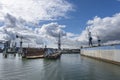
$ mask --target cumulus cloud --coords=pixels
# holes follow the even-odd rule
[[[36,32],[41,35],[53,37],[58,37],[60,33],[61,36],[65,36],[66,34],[64,30],[61,29],[66,27],[64,26],[66,25],[59,25],[59,24],[55,22],[51,22],[53,23],[45,24],[40,28],[41,29],[36,28]]]
[[[120,1],[120,0],[116,0],[119,1]]]
[[[44,39],[46,44],[47,43],[50,47],[52,44],[52,47],[57,47],[58,40],[59,34],[61,37],[62,38],[66,36],[66,32],[62,29],[66,27],[65,25],[60,25],[56,22],[50,22],[52,23],[45,24],[40,27],[41,28],[36,28],[35,31],[36,34],[41,35]]]
[[[57,46],[59,35],[60,33],[61,39],[62,48],[79,48],[79,42],[78,44],[79,40],[78,42],[77,37],[79,35],[76,34],[64,31],[64,27],[65,28],[67,27],[65,25],[61,25],[56,22],[52,22],[48,24],[45,24],[41,27],[40,28],[36,28],[35,33],[42,36],[47,43],[49,48],[50,47],[52,46],[53,47],[57,47]]]
[[[41,45],[43,43],[41,38],[39,35],[35,34],[33,30],[25,26],[26,25],[22,23],[20,19],[17,19],[13,16],[9,14],[8,13],[5,17],[5,21],[6,21],[4,25],[5,26],[0,27],[0,34],[3,36],[0,36],[0,40],[1,42],[4,41],[2,42],[10,40],[11,41],[16,40],[16,35],[21,36],[19,37],[23,37],[23,42],[26,43],[31,43],[35,45]],[[40,40],[38,44],[38,38],[41,39],[41,42]]]
[[[48,20],[51,21],[62,18],[66,18],[68,17],[67,14],[68,12],[73,10],[73,5],[65,0],[9,0],[11,1],[5,0],[0,0],[0,23],[2,27],[0,27],[0,34],[3,36],[0,36],[0,40],[2,41],[11,40],[15,40],[16,36],[17,35],[22,36],[24,39],[24,43],[30,43],[34,46],[46,43],[51,43],[48,45],[52,45],[55,44],[55,46],[57,42],[57,38],[59,34],[60,32],[61,34],[61,36],[66,36],[66,32],[62,29],[65,28],[65,25],[59,25],[56,21],[56,23],[43,24],[41,27],[38,25],[40,21],[44,21]]]
[[[96,16],[93,20],[88,20],[87,24],[89,25],[86,27],[86,30],[83,31],[79,38],[79,41],[81,41],[81,43],[88,43],[88,38],[87,34],[88,36],[87,28],[88,29],[92,32],[92,36],[94,40],[94,44],[96,40],[97,42],[97,36],[99,36],[103,44],[104,43],[108,43],[112,42],[110,43],[115,42],[113,43],[117,42],[116,43],[120,40],[120,36],[118,36],[120,33],[119,29],[120,31],[120,13],[118,13],[112,16],[113,17],[109,17],[101,18]]]
[[[20,20],[20,19],[15,18],[13,15],[7,14],[5,17],[6,22],[4,26],[0,27],[0,33],[2,36],[0,38],[1,41],[12,40],[16,40],[16,35],[24,37],[23,38],[23,40],[24,46],[28,46],[29,43],[29,46],[34,47],[42,45],[46,45],[45,44],[49,46],[47,47],[52,47],[57,48],[58,39],[59,33],[61,37],[62,47],[69,47],[67,48],[71,47],[73,48],[76,46],[71,46],[69,45],[74,45],[76,44],[76,40],[74,38],[76,35],[75,34],[64,31],[65,26],[66,27],[65,25],[61,25],[56,22],[52,22],[47,24],[43,24],[43,25],[38,27],[34,27],[34,29],[33,29],[30,27],[26,26],[26,24],[22,23]],[[21,41],[17,39],[18,42]]]
[[[92,37],[95,44],[97,40],[97,36],[99,36],[103,44],[104,43],[113,43],[120,42],[120,36],[115,36],[120,34],[120,13],[118,13],[114,15],[111,17],[106,17],[102,18],[97,16],[92,19],[93,20],[88,20],[86,29],[82,31],[82,32],[80,35],[64,31],[65,25],[60,25],[60,24],[56,22],[52,22],[47,24],[42,24],[44,25],[40,26],[38,24],[41,20],[45,21],[48,20],[52,21],[63,17],[65,18],[69,16],[65,16],[68,12],[73,10],[73,5],[68,2],[65,0],[9,0],[11,1],[5,0],[0,0],[0,25],[2,22],[2,24],[0,28],[0,32],[1,36],[0,37],[0,41],[10,40],[14,40],[16,36],[16,35],[23,36],[24,38],[24,43],[29,43],[33,46],[36,46],[46,44],[50,47],[57,47],[57,44],[59,33],[61,34],[61,39],[62,45],[63,47],[74,48],[79,48],[80,44],[88,44],[88,34],[87,29],[89,29],[92,33]]]
[[[2,14],[2,16],[4,16],[8,13],[13,15],[13,16],[17,18],[21,18],[27,21],[33,22],[41,20],[51,20],[58,19],[60,17],[66,17],[66,13],[69,11],[73,10],[73,8],[72,4],[71,4],[64,0],[9,0],[11,1],[5,0],[0,0],[0,18]]]

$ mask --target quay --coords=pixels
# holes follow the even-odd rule
[[[106,45],[102,46],[90,47],[85,47],[81,48],[80,54],[83,56],[85,56],[100,60],[111,63],[115,64],[120,65],[120,44],[117,44],[113,45]]]

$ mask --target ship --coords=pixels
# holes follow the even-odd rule
[[[45,52],[43,48],[23,48],[23,51],[22,58],[33,59],[40,58],[44,58],[44,52]]]
[[[44,57],[47,59],[56,59],[60,58],[61,54],[61,51],[59,51],[55,49],[46,49],[46,51]]]
[[[47,49],[46,47],[45,51],[46,50],[45,54],[45,58],[50,59],[56,59],[60,58],[61,54],[61,36],[59,32],[58,39],[58,49]]]

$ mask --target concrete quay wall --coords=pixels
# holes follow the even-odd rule
[[[120,65],[120,49],[116,49],[115,46],[113,49],[113,47],[109,49],[99,48],[94,49],[96,48],[92,49],[93,48],[88,49],[90,48],[82,49],[81,50],[80,54],[86,56],[97,59],[105,61],[116,64]]]

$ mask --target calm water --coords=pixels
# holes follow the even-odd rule
[[[14,57],[11,55],[10,54],[8,58],[3,58],[2,54],[0,54],[0,80],[120,80],[120,66],[115,65],[100,61],[85,57],[81,56],[78,54],[62,54],[61,59],[57,60],[53,60],[39,59],[33,59],[31,60],[23,59],[19,57],[18,56]]]

